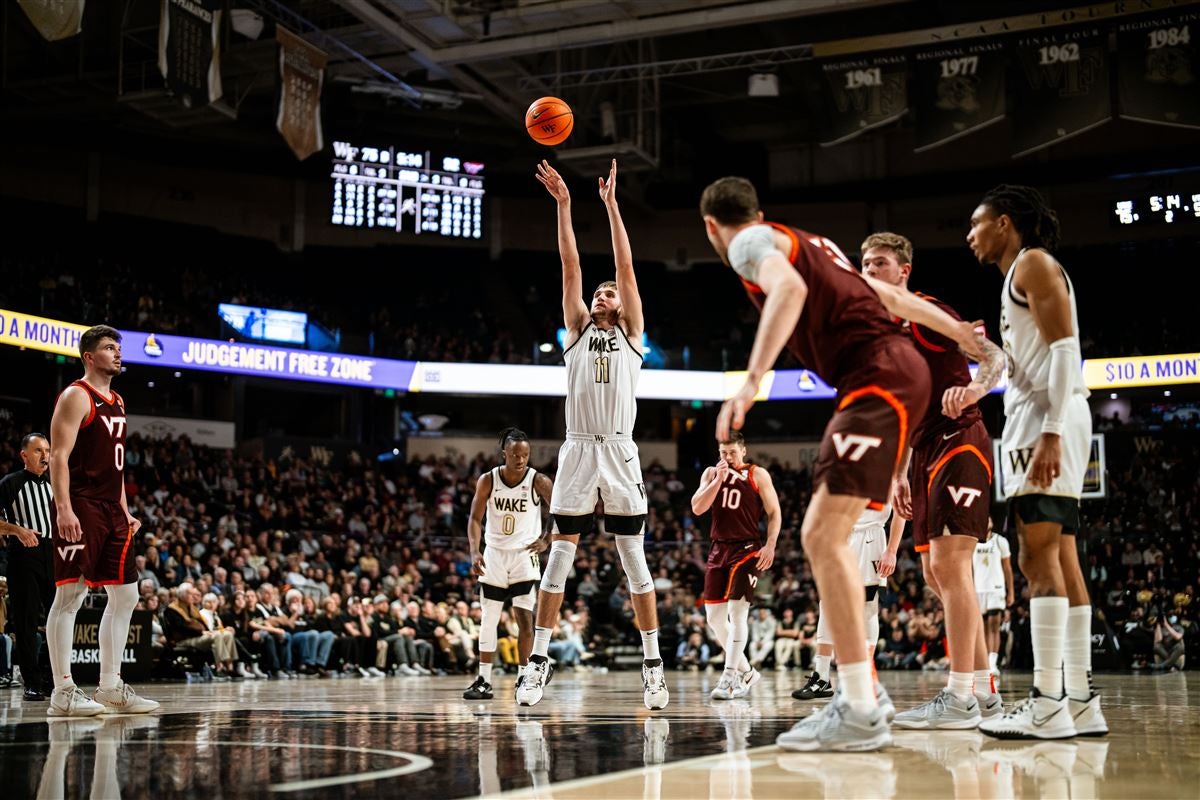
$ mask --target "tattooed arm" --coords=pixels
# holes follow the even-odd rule
[[[974,380],[966,386],[952,387],[946,390],[942,399],[944,415],[953,419],[959,417],[965,408],[977,402],[996,387],[1007,368],[1007,358],[1003,350],[982,334],[976,333],[974,353],[962,349],[963,354],[979,359],[979,367]]]

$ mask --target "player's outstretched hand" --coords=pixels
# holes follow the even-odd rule
[[[900,476],[893,481],[893,506],[896,513],[902,518],[906,520],[912,520],[912,501],[911,488],[907,476]]]
[[[616,186],[617,164],[616,159],[612,159],[610,170],[607,180],[604,178],[598,178],[600,199],[607,205],[611,205],[616,203]]]
[[[719,443],[727,441],[731,430],[742,430],[746,414],[755,403],[758,390],[757,385],[747,381],[735,395],[724,403],[717,419],[716,432],[716,438]]]
[[[560,204],[570,202],[570,193],[560,174],[543,159],[541,163],[537,165],[537,173],[535,177]]]
[[[775,555],[775,548],[773,544],[767,543],[759,551],[758,557],[756,563],[756,569],[761,572],[770,569],[773,564]]]
[[[1027,476],[1030,483],[1037,488],[1049,488],[1055,479],[1060,476],[1061,460],[1061,443],[1059,435],[1042,433],[1035,445]]]
[[[945,392],[942,399],[942,413],[947,417],[953,419],[960,417],[966,408],[978,402],[985,394],[981,386],[972,382],[965,386],[957,386],[948,388]]]

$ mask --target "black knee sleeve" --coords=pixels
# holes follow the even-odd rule
[[[641,535],[647,515],[622,515],[606,514],[604,518],[606,532],[613,535]]]

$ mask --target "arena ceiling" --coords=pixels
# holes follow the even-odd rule
[[[531,99],[549,94],[565,97],[577,111],[577,129],[568,146],[553,155],[570,170],[589,175],[614,152],[623,160],[635,188],[664,203],[693,203],[697,183],[733,170],[768,179],[779,163],[819,159],[838,166],[821,178],[810,163],[794,181],[779,184],[780,192],[796,194],[820,184],[835,194],[914,175],[931,175],[930,187],[972,171],[993,174],[1015,168],[1000,131],[976,134],[969,147],[947,148],[920,158],[911,153],[911,125],[904,121],[843,146],[824,150],[808,147],[815,128],[806,95],[814,44],[1071,7],[1078,2],[915,0],[403,0],[230,0],[235,15],[258,14],[268,23],[256,39],[231,30],[221,58],[225,96],[214,107],[186,111],[165,94],[155,66],[159,5],[157,0],[88,2],[82,35],[58,43],[43,42],[15,4],[4,3],[0,122],[22,135],[75,142],[83,129],[97,148],[139,148],[151,154],[281,173],[325,170],[319,155],[299,166],[272,128],[276,95],[274,22],[298,31],[330,55],[323,109],[325,138],[353,138],[412,149],[452,145],[467,157],[488,161],[494,188],[525,190],[531,161],[548,153],[524,137],[522,117]],[[1169,167],[1195,146],[1194,134],[1115,123],[1015,166],[1039,174],[1090,175],[1119,158],[1125,171]],[[778,96],[750,97],[747,82],[753,73],[774,75]]]

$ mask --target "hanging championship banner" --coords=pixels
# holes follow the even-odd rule
[[[297,35],[281,26],[277,26],[277,39],[279,43],[279,64],[281,87],[276,123],[276,127],[297,157],[302,160],[324,148],[320,114],[320,102],[327,55]]]
[[[1039,150],[1091,129],[1109,120],[1112,112],[1108,68],[1108,33],[1097,27],[1088,27],[1026,35],[1017,40],[1009,79],[1012,90],[1012,116],[1014,136],[1014,158]]]
[[[223,11],[218,6],[221,0],[162,0],[159,36],[159,67],[169,89],[188,108],[206,105],[219,99],[223,93],[220,72],[220,30]]]
[[[817,64],[823,107],[823,126],[818,136],[821,146],[830,146],[842,143],[869,130],[888,124],[900,118],[907,110],[907,63],[905,55],[886,55]]]
[[[913,104],[916,112],[916,152],[922,152],[971,133],[1003,119],[1005,112],[1005,81],[1006,61],[1003,44],[997,42],[980,43],[974,45],[942,48],[915,53],[915,67]]]
[[[1181,13],[1166,17],[1126,22],[1117,27],[1118,90],[1120,114],[1123,118],[1179,127],[1200,128],[1200,43],[1193,43],[1192,34],[1200,34],[1200,12]]]
[[[37,30],[48,41],[56,41],[80,34],[85,0],[18,0],[18,3]]]

